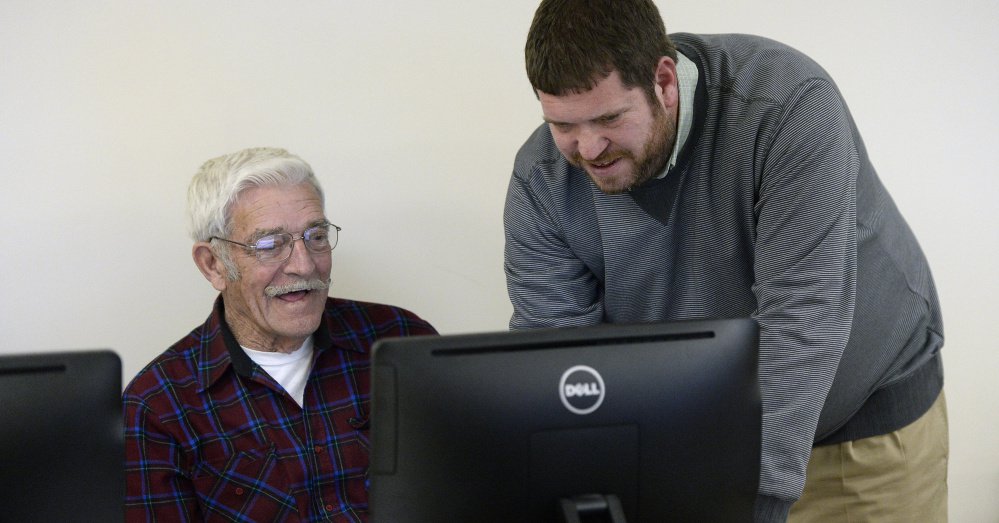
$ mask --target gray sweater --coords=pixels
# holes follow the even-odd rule
[[[757,520],[782,520],[802,492],[811,446],[888,433],[909,424],[927,410],[942,388],[942,322],[931,272],[916,240],[876,174],[847,106],[827,72],[804,55],[777,42],[753,36],[674,34],[674,43],[698,68],[692,128],[675,166],[667,175],[621,195],[606,195],[560,155],[545,124],[536,130],[517,154],[505,209],[505,271],[514,312],[510,327],[523,328],[751,316],[760,324],[760,375],[763,403],[763,443]]]

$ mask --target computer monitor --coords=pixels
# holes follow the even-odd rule
[[[86,351],[0,355],[0,521],[23,522],[107,522],[124,521],[124,457],[121,397],[121,361],[113,351]]]
[[[373,522],[452,522],[613,521],[642,522],[687,521],[750,521],[758,487],[761,437],[761,403],[757,373],[758,327],[750,318],[635,325],[625,325],[386,339],[373,347],[371,427],[370,505]]]

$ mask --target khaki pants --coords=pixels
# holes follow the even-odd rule
[[[947,522],[947,467],[949,447],[946,404],[942,391],[934,404],[924,415],[910,425],[888,434],[814,448],[808,466],[803,496],[792,507],[788,521],[792,523],[881,522]]]

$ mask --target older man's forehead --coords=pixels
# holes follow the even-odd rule
[[[322,204],[322,200],[310,184],[299,184],[291,186],[267,186],[250,188],[242,192],[233,207],[231,215],[231,224],[234,231],[251,232],[255,236],[284,232],[298,232],[325,223],[327,219]]]

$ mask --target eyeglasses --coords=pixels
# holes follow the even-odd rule
[[[338,241],[338,233],[342,228],[331,223],[327,223],[306,229],[298,238],[288,233],[276,233],[263,236],[257,239],[251,245],[219,237],[209,238],[241,246],[253,253],[259,261],[266,263],[282,262],[290,258],[295,240],[302,240],[309,251],[316,253],[327,253],[334,249]]]

